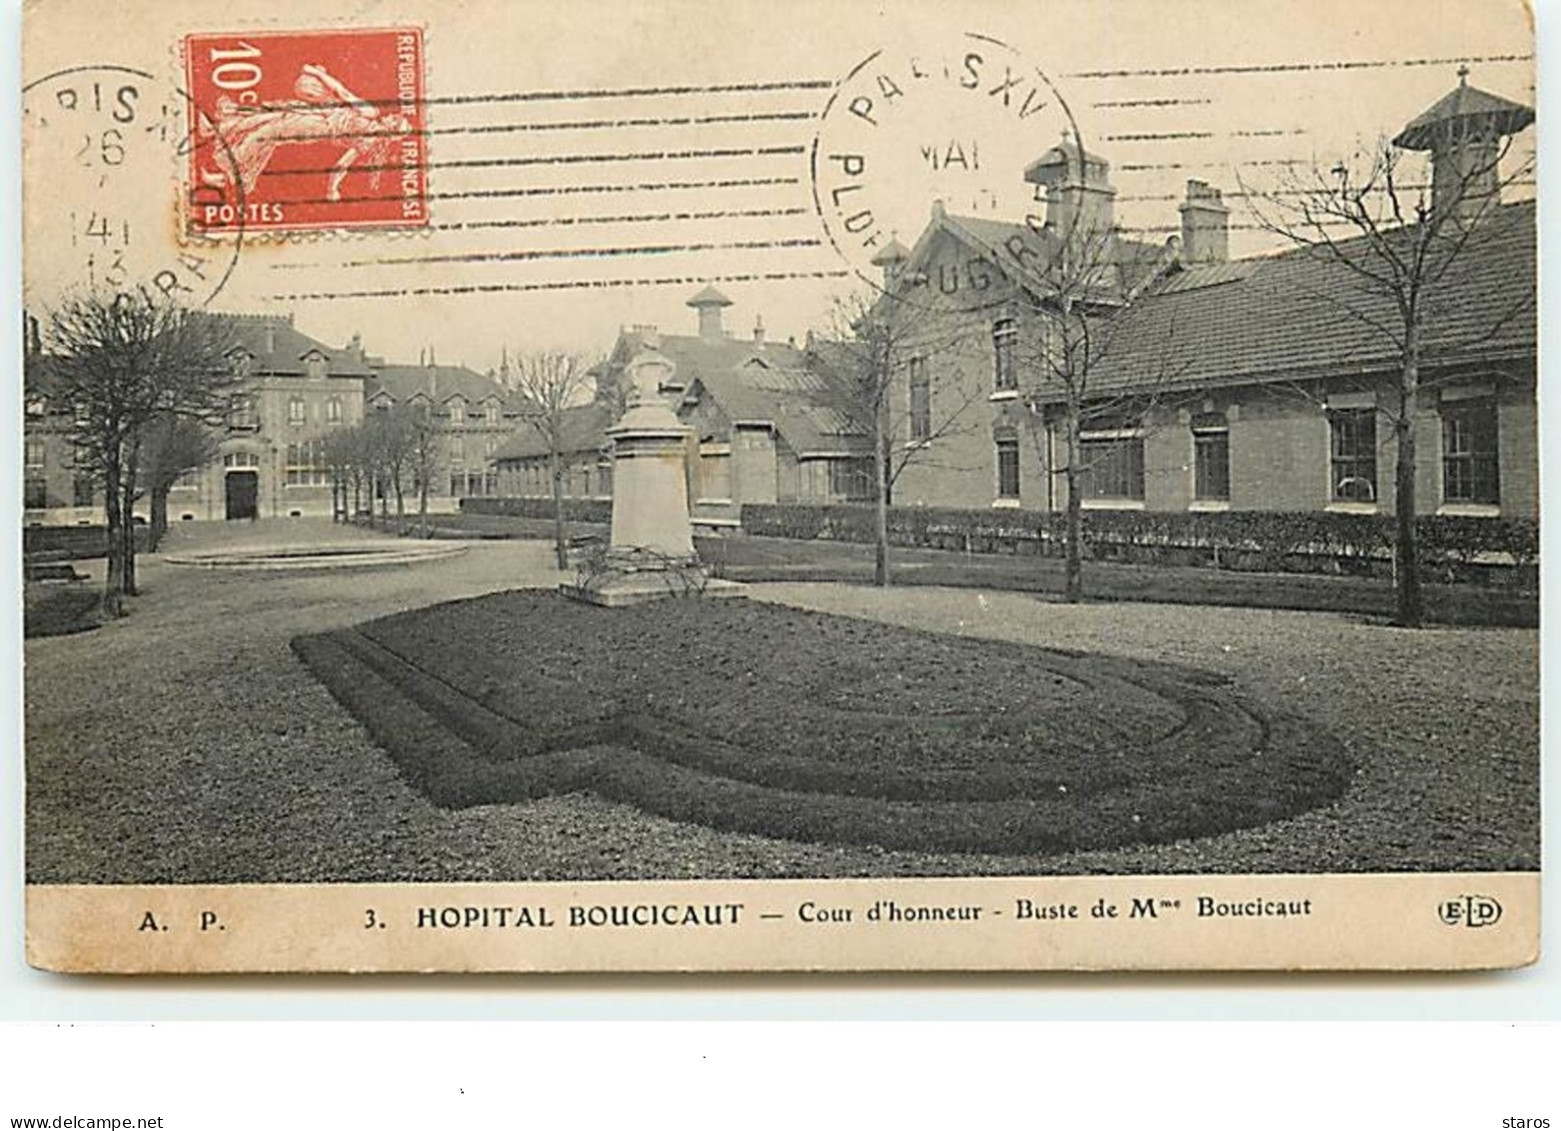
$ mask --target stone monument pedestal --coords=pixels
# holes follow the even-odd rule
[[[610,543],[600,571],[576,584],[560,587],[570,597],[611,608],[671,597],[736,596],[744,587],[712,576],[699,561],[692,542],[685,464],[685,442],[689,429],[679,421],[659,390],[672,371],[672,362],[654,350],[644,350],[626,368],[631,387],[626,412],[607,433],[613,444],[613,505]]]

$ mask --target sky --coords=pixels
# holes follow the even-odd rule
[[[1533,104],[1532,29],[1519,3],[1255,3],[1249,2],[805,3],[501,4],[475,0],[459,7],[367,2],[341,6],[343,26],[422,28],[429,225],[413,230],[269,234],[198,245],[212,275],[198,299],[220,310],[291,313],[302,331],[334,345],[360,333],[368,351],[404,362],[427,356],[484,370],[509,355],[550,347],[605,354],[621,325],[640,324],[691,334],[696,318],[684,301],[711,279],[732,300],[727,327],[745,336],[759,319],[779,339],[827,327],[831,295],[858,288],[866,254],[840,248],[847,209],[821,219],[812,176],[815,142],[828,183],[831,154],[871,148],[874,175],[861,177],[878,226],[910,245],[939,197],[954,211],[1018,220],[1031,205],[1021,169],[1071,130],[1111,162],[1118,223],[1157,241],[1174,230],[1186,180],[1199,177],[1233,194],[1240,184],[1264,186],[1290,161],[1325,166],[1393,132],[1456,85],[1459,61],[1468,61],[1474,86]],[[175,207],[188,160],[152,130],[152,102],[181,108],[179,44],[188,33],[271,34],[329,28],[320,3],[277,0],[258,19],[234,19],[230,7],[190,0],[112,9],[82,0],[51,0],[24,21],[25,143],[24,301],[40,309],[120,251],[123,270],[149,272],[180,254]],[[123,163],[103,171],[102,130],[61,124],[59,71],[105,65],[154,76]],[[1047,91],[1047,109],[1023,118],[988,94],[1002,64]],[[898,101],[877,90],[879,125],[869,129],[846,108],[883,74],[904,93]],[[1232,253],[1272,250],[1232,195]],[[987,68],[973,96],[958,85],[965,53],[982,50]],[[318,40],[319,61],[341,77],[356,73],[343,49]],[[959,148],[966,158],[934,173],[924,155]],[[283,89],[315,43],[289,55]],[[908,70],[946,66],[915,89]]]

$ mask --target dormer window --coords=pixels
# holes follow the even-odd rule
[[[464,424],[466,419],[465,406],[463,401],[458,399],[450,401],[448,411],[449,419],[452,424]]]
[[[496,402],[489,402],[484,409],[485,422],[490,425],[496,425],[501,422],[500,407]]]
[[[251,375],[253,368],[254,356],[241,347],[230,352],[229,359],[234,375],[240,377],[246,377]]]
[[[316,380],[323,379],[326,375],[327,360],[324,355],[317,352],[313,352],[305,356],[305,368],[308,378]]]

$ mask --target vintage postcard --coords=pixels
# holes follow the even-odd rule
[[[27,946],[31,963],[60,972],[1245,969],[1472,969],[1523,966],[1538,956],[1540,871],[1535,73],[1532,12],[1517,0],[1471,5],[1046,0],[1042,3],[367,3],[35,0],[24,23],[23,516]]]

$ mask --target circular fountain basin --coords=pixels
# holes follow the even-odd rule
[[[170,564],[210,569],[255,570],[314,570],[368,568],[411,564],[451,557],[465,552],[466,546],[460,542],[385,540],[303,545],[248,546],[172,554],[163,559]]]

